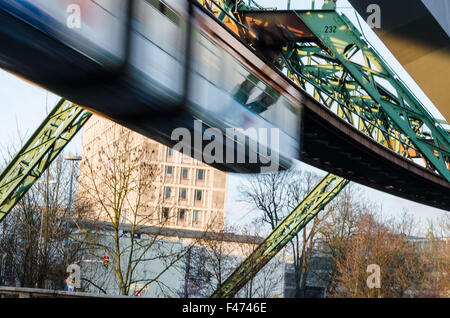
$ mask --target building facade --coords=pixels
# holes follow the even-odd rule
[[[143,205],[147,206],[149,211],[158,210],[159,220],[154,219],[143,225],[150,225],[158,223],[175,228],[190,228],[198,230],[223,230],[225,219],[225,209],[227,185],[227,173],[220,171],[194,159],[175,151],[170,148],[137,133],[127,130],[133,137],[129,139],[133,144],[131,148],[140,147],[144,152],[140,161],[153,163],[157,168],[157,175],[153,182],[154,186],[153,193],[145,195]],[[95,115],[84,125],[82,139],[82,162],[80,168],[80,176],[86,176],[89,172],[84,163],[89,161],[91,165],[97,166],[105,165],[105,163],[96,159],[101,146],[111,144],[121,138],[124,134],[117,131],[126,129],[108,120]],[[126,212],[123,212],[123,222],[127,223]]]

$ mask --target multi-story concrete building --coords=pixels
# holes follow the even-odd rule
[[[143,205],[148,206],[149,211],[155,209],[159,211],[159,223],[165,220],[164,225],[176,228],[190,228],[198,230],[220,230],[224,228],[227,184],[227,174],[185,155],[175,151],[168,147],[134,132],[130,132],[134,137],[130,139],[134,143],[133,147],[141,147],[145,153],[151,153],[151,157],[143,154],[142,161],[146,160],[157,166],[157,176],[154,180],[155,193],[146,196]],[[108,120],[94,115],[86,124],[83,129],[82,144],[82,153],[83,161],[90,160],[96,165],[102,165],[95,158],[101,145],[111,144],[122,135],[116,131],[123,128]],[[82,163],[80,169],[80,176],[86,174],[86,166]]]

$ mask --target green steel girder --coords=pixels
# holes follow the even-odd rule
[[[376,141],[410,160],[421,158],[425,167],[438,173],[446,180],[450,181],[450,136],[432,116],[415,96],[397,77],[384,61],[380,55],[363,40],[363,36],[346,17],[334,12],[335,2],[326,0],[322,10],[300,11],[294,12],[317,37],[314,43],[288,43],[281,56],[282,67],[293,80],[307,90],[312,87],[314,97],[349,123]],[[261,10],[255,2],[246,4],[240,0],[221,0],[214,4],[229,15],[236,17],[233,21],[240,21],[238,13],[241,10]],[[239,33],[246,31],[238,26]],[[206,0],[199,0],[204,4]]]
[[[446,180],[450,181],[449,167],[450,145],[449,135],[429,113],[426,109],[384,62],[381,57],[362,40],[362,36],[346,17],[335,12],[335,1],[325,0],[322,10],[296,13],[317,37],[318,43],[289,43],[281,56],[281,66],[290,78],[305,89],[312,87],[314,97],[350,124],[380,143],[410,160],[419,157],[423,159],[426,167],[441,174]],[[240,266],[227,279],[215,292],[212,297],[232,297],[284,246],[340,192],[350,181],[328,174],[305,199]],[[252,7],[250,1],[247,6],[242,0],[221,0],[216,5],[233,17],[239,33],[245,32],[236,21],[241,21],[234,10],[261,10],[261,6]],[[329,26],[340,35],[326,32],[325,26]],[[358,53],[362,53],[362,61],[357,61]],[[199,0],[204,5],[207,0]],[[220,21],[224,22],[223,18],[219,17]],[[393,90],[389,90],[389,84]]]
[[[289,242],[337,195],[349,182],[348,180],[328,173],[304,199],[276,228],[256,249],[226,280],[213,294],[211,298],[231,298],[251,279]]]
[[[329,62],[337,64],[332,67],[328,64],[328,71],[342,68],[339,72],[344,72],[351,77],[352,84],[356,81],[358,85],[352,90],[347,90],[347,96],[365,95],[374,101],[370,104],[379,106],[379,112],[374,112],[365,105],[365,110],[384,123],[386,133],[394,128],[401,134],[400,139],[407,140],[407,144],[420,152],[428,164],[428,168],[432,168],[448,181],[450,181],[449,161],[450,155],[450,136],[433,117],[413,94],[397,77],[378,53],[363,40],[363,36],[344,15],[338,14],[335,10],[309,11],[296,12],[297,15],[315,35],[318,40],[336,62]],[[327,73],[322,72],[319,76],[326,79]],[[341,90],[347,88],[341,85]],[[359,107],[363,104],[360,100]],[[358,103],[357,99],[352,101]]]
[[[407,138],[400,136],[400,131],[395,127],[393,123],[379,108],[375,101],[363,91],[360,85],[345,72],[343,67],[339,65],[325,64],[333,60],[328,59],[323,59],[323,54],[301,54],[306,52],[299,49],[291,50],[287,48],[281,58],[283,65],[288,69],[288,76],[292,78],[301,86],[308,91],[310,90],[307,84],[311,84],[313,97],[332,110],[340,117],[350,124],[371,137],[378,142],[407,158],[413,157],[407,150],[412,149],[417,152],[417,148]],[[315,49],[324,50],[316,45]],[[305,61],[303,57],[310,57]],[[315,55],[317,59],[312,59]]]
[[[0,223],[15,205],[42,174],[52,162],[82,127],[86,121],[90,118],[91,114],[80,107],[66,100],[61,99],[43,122],[9,164],[0,176]]]

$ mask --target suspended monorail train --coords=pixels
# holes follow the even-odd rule
[[[302,94],[285,76],[219,22],[212,14],[197,3],[183,0],[1,0],[0,5],[0,67],[10,71],[90,110],[169,146],[180,145],[181,138],[175,139],[173,133],[178,128],[187,129],[193,136],[191,140],[183,139],[186,148],[193,151],[191,155],[225,171],[254,173],[272,169],[285,169],[290,167],[294,159],[299,159],[300,145]],[[210,147],[211,152],[204,152],[212,142],[224,148]]]

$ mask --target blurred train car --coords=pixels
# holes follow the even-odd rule
[[[301,94],[285,76],[257,55],[231,32],[223,27],[208,11],[194,3],[184,0],[1,0],[0,5],[0,67],[16,74],[116,122],[170,146],[179,142],[171,137],[175,128],[186,128],[194,137],[206,133],[199,144],[196,138],[185,142],[194,151],[192,155],[198,158],[211,140],[221,145],[221,154],[216,148],[211,157],[202,159],[220,170],[252,173],[264,171],[263,167],[273,167],[273,158],[277,158],[277,169],[286,169],[292,165],[292,159],[298,159],[300,151]]]

